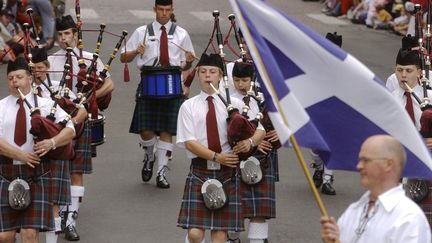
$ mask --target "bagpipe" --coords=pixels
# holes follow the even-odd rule
[[[68,90],[66,89],[64,96],[61,96],[62,90],[54,91],[49,74],[48,72],[46,75],[48,83],[41,81],[41,85],[45,86],[50,93],[50,95],[54,102],[53,106],[51,109],[50,114],[46,117],[53,122],[56,120],[55,115],[58,105],[69,115],[59,124],[65,126],[68,121],[78,113],[79,106],[71,101],[68,97]],[[35,73],[33,66],[31,50],[34,46],[35,43],[32,42],[31,37],[30,29],[35,29],[30,24],[26,23],[22,26],[24,26],[26,47],[25,50],[26,55],[33,78],[32,86],[33,94],[37,95],[38,92],[36,88],[35,81],[36,80]],[[64,70],[65,70],[61,81],[59,87],[63,87],[64,82],[65,83],[72,78],[69,75],[70,65],[65,65]],[[83,123],[79,124],[74,124],[75,127],[76,137],[78,137],[82,134],[83,128]],[[32,11],[27,11],[31,19],[33,20]],[[38,42],[36,38],[36,45]]]
[[[242,115],[246,117],[249,110],[249,103],[252,99],[256,101],[259,107],[259,111],[256,116],[252,121],[257,127],[259,122],[262,124],[266,132],[268,132],[274,129],[273,125],[269,117],[263,96],[258,85],[256,67],[255,69],[254,63],[247,51],[246,45],[241,31],[237,28],[235,20],[235,15],[232,14],[227,17],[231,21],[231,26],[227,35],[225,38],[224,42],[235,55],[241,58],[242,62],[253,66],[255,71],[253,76],[251,80],[251,84],[250,89],[247,94],[243,100],[245,104],[242,110]],[[237,54],[229,44],[228,38],[232,30],[237,44],[241,53]],[[277,141],[271,142],[273,147],[273,148],[277,149],[281,147],[280,141],[278,139]]]
[[[60,131],[66,126],[60,123],[56,123],[50,119],[42,116],[38,108],[37,95],[34,94],[35,107],[33,107],[22,92],[18,88],[21,98],[30,110],[31,122],[30,120],[31,126],[30,132],[34,137],[35,141],[41,141],[45,139],[50,139],[60,133]],[[69,160],[73,158],[75,154],[72,143],[68,143],[67,145],[59,147],[54,150],[50,150],[45,156],[50,159],[59,160]]]
[[[430,90],[429,72],[431,63],[430,59],[431,51],[431,28],[430,24],[431,18],[431,2],[429,1],[426,26],[424,24],[423,17],[423,12],[419,4],[414,5],[415,17],[415,38],[418,39],[418,53],[420,57],[421,71],[422,69],[420,80],[419,80],[423,90],[423,98],[418,97],[408,85],[407,83],[404,83],[407,91],[412,94],[415,99],[420,105],[422,112],[420,122],[421,129],[420,130],[421,135],[425,138],[432,138],[432,106],[430,102],[430,98],[428,96],[428,90]],[[431,182],[426,180],[412,179],[408,179],[404,187],[407,195],[416,202],[420,202],[428,196]],[[426,27],[426,33],[424,33],[424,26]]]
[[[213,85],[211,85],[214,90],[218,96],[225,105],[228,113],[228,117],[227,120],[228,124],[227,129],[228,141],[231,147],[233,147],[240,141],[251,138],[255,132],[257,125],[257,123],[250,122],[247,117],[243,116],[238,109],[234,107],[231,103],[231,99],[229,89],[228,77],[225,59],[224,47],[222,35],[220,28],[219,21],[219,11],[213,11],[214,23],[214,29],[213,34],[216,33],[216,38],[218,46],[218,53],[221,57],[223,61],[223,81],[225,92],[226,100],[223,96]],[[238,154],[240,160],[245,160],[251,156],[255,151],[255,146],[249,152],[243,153]]]

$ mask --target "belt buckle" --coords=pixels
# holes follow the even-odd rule
[[[207,160],[207,169],[210,170],[220,170],[221,168],[221,167],[220,163],[215,162],[213,161]]]

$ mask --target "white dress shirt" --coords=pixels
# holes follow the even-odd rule
[[[184,142],[193,140],[198,142],[208,148],[207,137],[206,117],[208,110],[208,103],[206,99],[209,95],[201,91],[198,95],[185,101],[180,108],[177,123],[176,145],[182,148],[186,148]],[[215,106],[216,115],[218,130],[222,152],[223,153],[231,151],[231,147],[228,143],[227,134],[227,124],[226,120],[228,117],[228,113],[224,104],[216,94],[213,94],[213,102]],[[232,105],[240,110],[243,105],[243,101],[232,97],[231,100]],[[188,150],[187,151],[187,156],[191,159],[197,157],[197,156]]]
[[[156,63],[158,63],[160,51],[160,39],[161,31],[160,29],[162,25],[154,20],[152,24],[155,36],[154,35],[155,40],[153,41],[149,40],[149,34],[147,30],[147,24],[136,29],[126,43],[126,49],[123,45],[121,52],[122,54],[126,51],[132,51],[136,49],[140,43],[143,43],[145,37],[145,50],[143,55],[137,55],[136,60],[136,65],[139,70],[143,66],[152,66]],[[177,66],[184,67],[186,60],[185,52],[178,47],[179,46],[188,51],[194,53],[194,51],[190,37],[187,31],[183,28],[177,25],[174,33],[172,39],[168,38],[168,45],[169,61],[171,66]],[[168,34],[173,23],[170,21],[164,25]]]
[[[15,126],[16,117],[19,106],[17,102],[18,98],[14,96],[10,95],[0,101],[0,137],[4,138],[8,143],[24,151],[28,152],[33,151],[33,144],[34,146],[33,136],[30,132],[31,125],[30,120],[30,110],[25,103],[24,107],[26,115],[27,120],[26,118],[27,138],[26,142],[23,145],[19,146],[14,142]],[[54,102],[50,99],[38,97],[37,101],[41,116],[45,117],[50,114],[50,111]],[[56,120],[55,122],[59,122],[65,119],[67,115],[60,107],[57,107],[57,110],[55,114]],[[34,96],[32,92],[29,92],[26,96],[26,98],[33,107],[35,107]],[[65,126],[72,129],[75,131],[73,124],[70,120]]]
[[[358,236],[356,231],[365,212],[369,201],[370,191],[366,192],[358,201],[350,205],[342,215],[338,221],[340,232],[340,241],[344,243],[370,243],[374,242],[385,243],[427,243],[431,242],[431,231],[427,220],[423,212],[417,204],[407,197],[401,184],[380,195],[375,203],[375,207],[369,212],[369,219],[365,225],[363,233]]]
[[[418,130],[420,130],[421,126],[420,124],[420,120],[422,113],[420,106],[420,104],[416,100],[412,94],[411,96],[413,103],[413,108],[415,121],[415,125]],[[404,108],[406,104],[406,96],[404,95],[405,91],[402,88],[398,87],[391,93]],[[413,88],[413,91],[421,101],[424,97],[423,93],[423,89],[421,86],[417,85]],[[432,91],[428,90],[428,97],[432,99]]]
[[[64,66],[66,62],[66,50],[61,49],[47,58],[50,63],[50,72],[51,70],[50,76],[52,80],[61,80],[63,75]],[[87,69],[90,65],[93,57],[93,54],[89,52],[83,51],[83,55]],[[73,73],[75,75],[79,72],[80,68],[78,65],[78,60],[72,53]],[[97,60],[97,70],[96,74],[98,75],[104,69],[104,65],[99,57]],[[73,77],[73,84],[72,91],[77,94],[76,83],[76,77]],[[75,47],[74,49],[73,49],[75,53],[79,54],[79,49]],[[110,77],[109,71],[106,77]]]

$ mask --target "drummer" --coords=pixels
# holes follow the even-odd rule
[[[71,198],[72,202],[70,207],[65,234],[65,239],[76,241],[80,239],[76,227],[76,217],[79,210],[80,202],[84,195],[85,191],[83,180],[83,174],[92,174],[91,130],[88,120],[85,122],[83,134],[76,140],[75,144],[76,158],[70,163],[71,177]],[[72,47],[75,53],[79,53],[79,49],[76,47],[77,33],[76,24],[70,15],[68,15],[56,20],[56,25],[58,42],[61,49],[52,55],[48,57],[51,66],[50,71],[54,71],[51,76],[53,80],[60,80],[62,75],[63,68],[66,62],[72,63],[71,70],[73,74],[77,74],[79,70],[77,57],[73,57],[72,60],[68,61],[66,57],[66,47]],[[109,74],[101,88],[96,91],[96,97],[102,97],[111,92],[114,88],[113,82]],[[83,55],[87,67],[89,67],[92,54],[83,50]],[[75,77],[72,77],[72,83],[68,84],[69,89],[76,93],[77,91],[76,85],[77,81]],[[102,71],[104,66],[100,59],[97,59],[97,70]]]
[[[132,62],[135,58],[138,70],[148,70],[158,66],[160,70],[170,70],[178,74],[183,70],[183,77],[185,77],[194,59],[194,50],[188,32],[170,20],[174,10],[172,0],[155,0],[155,5],[153,9],[156,15],[156,20],[150,24],[142,26],[136,29],[122,50],[121,58],[121,62]],[[144,85],[150,85],[146,82],[145,75],[137,91],[137,96],[135,109],[130,129],[131,133],[139,134],[139,144],[144,150],[144,165],[142,171],[142,180],[146,182],[150,180],[153,174],[153,165],[157,158],[158,164],[156,182],[157,188],[169,188],[170,186],[166,176],[168,161],[173,150],[172,135],[176,134],[177,128],[176,124],[177,120],[178,110],[183,101],[183,96],[181,91],[169,98],[165,98],[161,99],[158,95],[151,97],[141,88]],[[183,89],[183,94],[187,95],[189,91],[181,82],[177,82],[178,90]],[[166,82],[159,81],[153,85],[162,85]],[[155,145],[157,149],[156,155],[153,152]],[[159,141],[156,140],[159,135]]]

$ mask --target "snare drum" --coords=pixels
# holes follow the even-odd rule
[[[92,119],[90,113],[89,115],[89,120],[91,128],[91,145],[93,146],[97,146],[102,144],[105,143],[106,139],[104,131],[105,117],[104,115],[100,114],[98,114],[98,118],[96,119]]]
[[[141,81],[138,94],[140,98],[173,98],[182,96],[181,75],[181,69],[178,67],[152,67],[144,66],[141,70]]]

